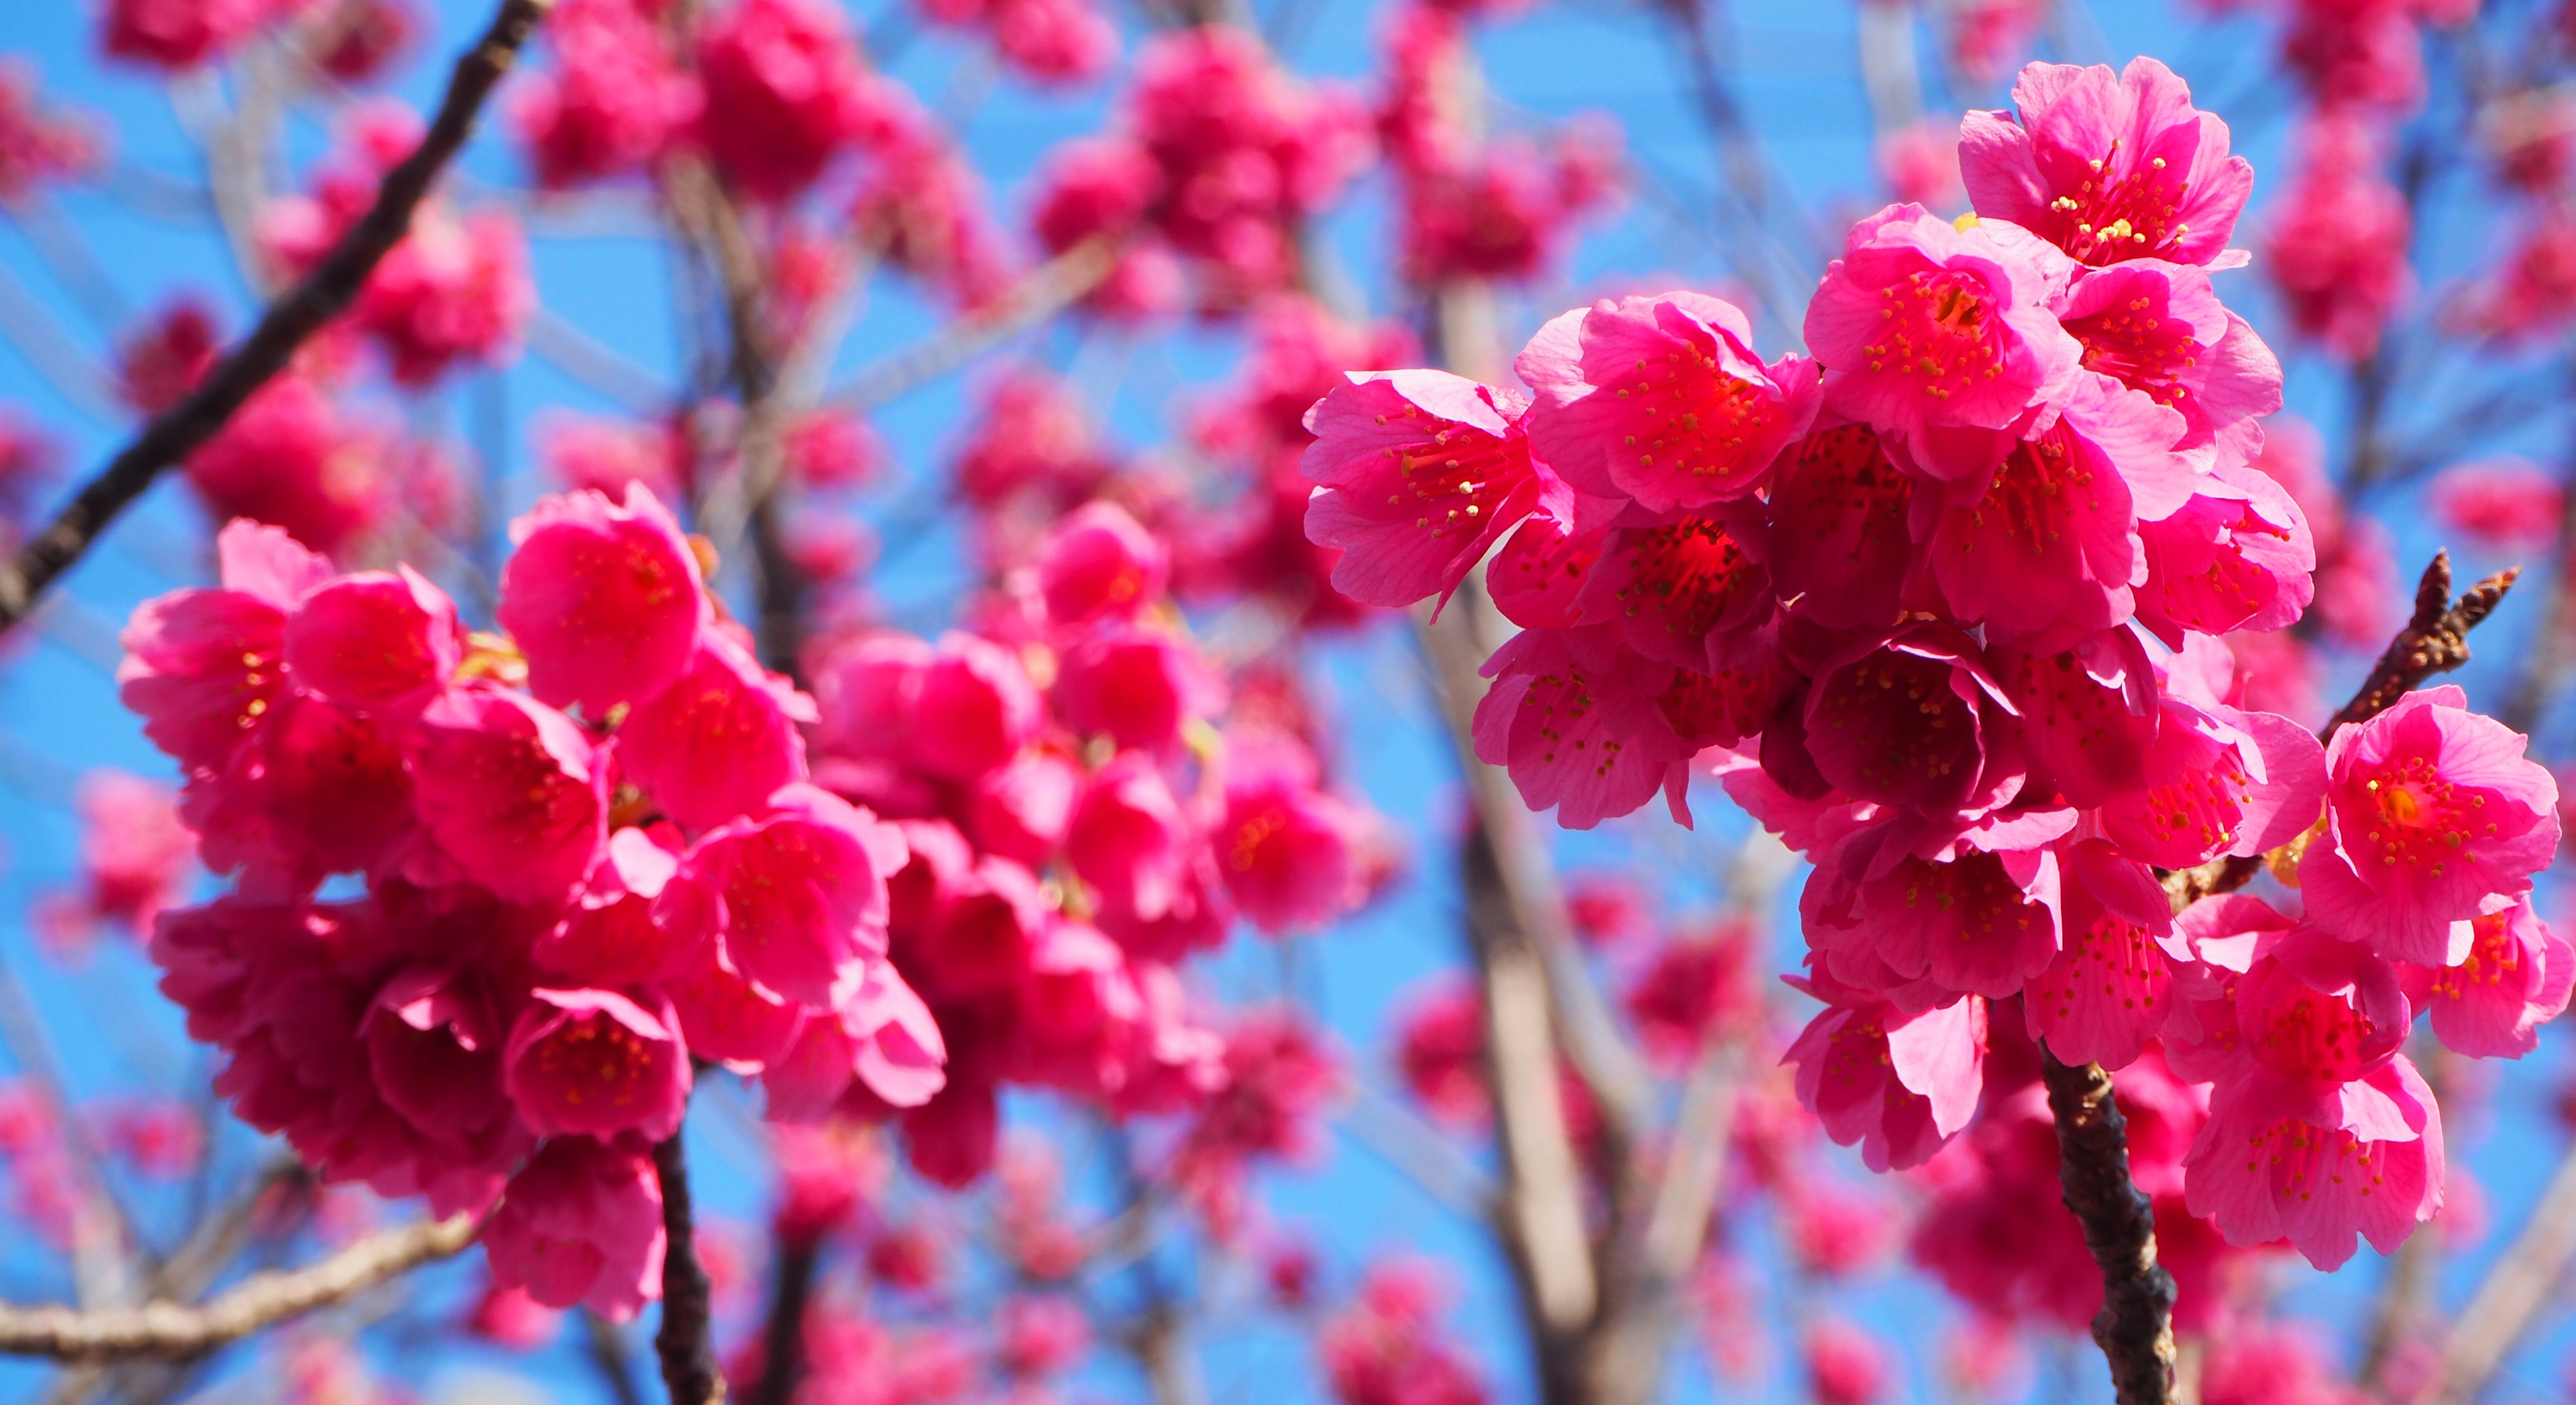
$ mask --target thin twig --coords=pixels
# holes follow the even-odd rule
[[[623,1329],[585,1307],[582,1311],[586,1355],[601,1378],[616,1405],[645,1405],[643,1394],[636,1378]]]
[[[184,401],[156,418],[88,484],[43,532],[32,538],[0,572],[0,629],[22,622],[45,589],[83,556],[102,531],[165,472],[218,431],[255,392],[286,367],[296,350],[351,302],[383,256],[407,234],[414,211],[441,170],[467,140],[481,107],[555,0],[504,0],[488,30],[456,63],[442,105],[418,148],[385,177],[373,205],[306,280],[269,308],[247,339],[220,363]]]
[[[1493,1179],[1444,1134],[1397,1101],[1374,1089],[1364,1088],[1333,1122],[1337,1129],[1407,1177],[1415,1185],[1450,1208],[1482,1224],[1491,1224],[1495,1206]]]
[[[654,1157],[663,1199],[666,1243],[662,1282],[662,1323],[654,1341],[671,1405],[722,1405],[726,1383],[715,1358],[711,1339],[712,1285],[695,1250],[693,1210],[681,1132],[655,1144]]]
[[[137,1308],[87,1311],[60,1306],[0,1306],[0,1353],[87,1362],[146,1357],[179,1360],[199,1356],[264,1328],[338,1302],[422,1264],[453,1256],[474,1241],[480,1225],[471,1215],[419,1222],[370,1237],[304,1269],[256,1274],[200,1307],[157,1301]]]
[[[1094,289],[1117,266],[1118,248],[1112,240],[1094,237],[1038,267],[987,307],[963,318],[921,342],[862,367],[845,382],[825,392],[821,402],[830,407],[862,412],[892,402],[962,367],[997,344],[1061,312]]]
[[[2421,576],[2413,613],[2356,692],[2319,734],[2329,742],[2339,729],[2377,717],[2434,674],[2455,670],[2471,659],[2468,634],[2494,611],[2519,577],[2519,566],[2488,575],[2455,601],[2449,595],[2452,578],[2447,551],[2437,551]],[[2260,856],[2228,856],[2164,875],[2163,882],[2176,915],[2202,897],[2235,891],[2251,881],[2264,862]]]
[[[653,413],[668,405],[675,392],[661,378],[602,343],[569,320],[541,305],[535,309],[525,328],[528,349],[556,369],[636,413]]]

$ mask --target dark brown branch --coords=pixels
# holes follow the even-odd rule
[[[2414,612],[2407,626],[2398,633],[2355,695],[2329,722],[2320,737],[2329,741],[2341,727],[2366,721],[2384,711],[2435,673],[2451,671],[2470,661],[2467,633],[2491,614],[2520,575],[2520,567],[2508,568],[2482,580],[2455,601],[2450,598],[2452,575],[2446,551],[2438,551],[2420,579]]]
[[[771,1299],[764,1334],[759,1376],[748,1393],[748,1405],[790,1405],[803,1367],[803,1330],[819,1260],[820,1244],[811,1237],[782,1235],[778,1239]]]
[[[693,1210],[681,1132],[677,1132],[654,1147],[655,1164],[663,1199],[666,1243],[662,1283],[662,1321],[654,1342],[672,1405],[722,1405],[726,1384],[714,1356],[711,1337],[712,1285],[695,1251]]]
[[[216,433],[255,392],[286,367],[301,345],[350,304],[384,255],[407,234],[414,212],[441,171],[467,140],[482,106],[555,0],[504,0],[487,31],[457,60],[438,112],[418,148],[385,177],[372,207],[307,278],[269,308],[252,331],[184,401],[151,421],[55,518],[0,569],[0,629],[21,623],[53,582],[80,559],[103,531],[165,472]]]
[[[2119,1405],[2171,1405],[2175,1397],[2175,1347],[2170,1320],[2177,1290],[2172,1276],[2158,1263],[2151,1201],[2131,1181],[2124,1120],[2114,1100],[2111,1076],[2096,1063],[2071,1068],[2043,1050],[2043,1072],[2061,1156],[2060,1179],[2064,1202],[2080,1221],[2088,1250],[2104,1275],[2104,1302],[2092,1325],[2092,1335],[2107,1359]]]
[[[468,1215],[441,1221],[415,1223],[365,1239],[308,1268],[257,1274],[203,1305],[187,1306],[160,1300],[138,1308],[86,1311],[60,1306],[0,1307],[0,1353],[79,1362],[97,1362],[136,1358],[185,1359],[202,1355],[266,1327],[345,1300],[366,1289],[420,1265],[452,1256],[474,1241],[480,1225]]]
[[[2506,568],[2480,581],[2455,601],[2450,596],[2452,577],[2447,551],[2438,551],[2421,576],[2413,613],[2350,700],[2330,720],[2319,736],[2329,742],[2339,729],[2375,718],[2435,674],[2460,668],[2472,657],[2467,635],[2496,609],[2519,576],[2521,567]],[[2165,875],[2164,884],[2176,915],[2202,897],[2235,891],[2251,881],[2264,862],[2260,856],[2227,856]]]
[[[615,1405],[644,1405],[642,1391],[636,1380],[623,1329],[586,1308],[582,1312],[586,1355],[609,1392]]]

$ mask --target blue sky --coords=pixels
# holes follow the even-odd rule
[[[202,1085],[205,1067],[130,947],[114,943],[72,969],[36,954],[21,917],[30,898],[72,874],[71,780],[91,765],[167,773],[115,700],[106,637],[138,600],[202,577],[203,525],[180,489],[164,487],[76,575],[62,633],[23,643],[0,681],[0,953],[33,991],[79,1092]],[[1591,231],[1564,279],[1510,303],[1522,333],[1604,281],[1712,286],[1726,265],[1714,222],[1716,166],[1669,34],[1639,7],[1570,0],[1489,24],[1480,45],[1502,127],[1602,109],[1621,120],[1641,180],[1623,209]],[[1403,636],[1381,630],[1324,650],[1323,695],[1348,725],[1344,772],[1415,839],[1413,881],[1372,912],[1287,954],[1247,937],[1205,973],[1214,988],[1239,996],[1266,994],[1290,967],[1373,1085],[1388,1086],[1382,1039],[1388,1011],[1421,981],[1459,961],[1455,898],[1440,853],[1456,809],[1449,762]],[[1849,3],[1745,7],[1733,41],[1743,103],[1777,180],[1820,219],[1879,203]],[[1272,1208],[1316,1239],[1338,1284],[1372,1253],[1409,1246],[1452,1262],[1463,1293],[1457,1319],[1510,1402],[1527,1401],[1509,1288],[1483,1236],[1357,1143],[1337,1136],[1320,1165],[1273,1177]],[[2159,5],[2068,4],[2048,52],[2087,62],[2162,55],[2238,125],[2238,148],[2258,163],[2258,201],[2279,182],[2287,102],[2269,76],[2260,21],[2197,32]],[[1002,81],[986,90],[973,46],[934,34],[906,45],[893,69],[952,116],[1015,229],[1029,174],[1050,142],[1097,125],[1109,88],[1056,96]],[[50,91],[111,116],[119,162],[195,182],[199,160],[158,85],[91,59],[87,5],[13,5],[0,21],[0,47],[34,58]],[[678,369],[665,257],[643,239],[539,237],[536,272],[546,305],[658,375]],[[1193,328],[1134,347],[1049,332],[1023,339],[1021,351],[1073,373],[1124,443],[1142,449],[1168,434],[1171,407],[1224,375],[1237,351],[1232,336]],[[250,306],[207,223],[172,221],[78,190],[60,203],[125,300],[144,308],[183,288],[210,293],[240,326]],[[536,494],[528,426],[546,408],[615,408],[539,359],[459,379],[412,413],[494,456],[490,471],[511,511]],[[2562,1137],[2546,1112],[2563,1054],[2556,1042],[2499,1074],[2489,1114],[2454,1125],[2452,1151],[2486,1186],[2497,1224],[2510,1226],[2546,1178]],[[1214,1399],[1321,1399],[1300,1341],[1236,1315],[1210,1337],[1205,1358]],[[1653,862],[1704,875],[1743,822],[1711,793],[1692,837],[1651,815],[1564,842],[1578,863]],[[24,349],[0,348],[0,402],[43,423],[76,473],[104,458],[126,426],[68,397]],[[0,323],[51,323],[94,356],[103,338],[18,227],[0,231]],[[1315,0],[1289,56],[1304,72],[1358,79],[1370,69],[1375,21],[1365,0]],[[879,418],[910,478],[937,472],[966,409],[965,380],[948,380],[888,408]],[[1891,1340],[1923,1343],[1950,1309],[1915,1276],[1890,1271],[1843,1294],[1844,1309]],[[752,1144],[724,1117],[700,1117],[703,1196],[722,1212],[756,1221],[762,1197]],[[882,583],[886,598],[927,626],[964,577],[945,528]],[[897,285],[881,280],[844,355],[844,370],[924,336],[936,315]],[[2377,1267],[2368,1252],[2340,1276],[2284,1272],[2289,1303],[2347,1327],[2364,1313]],[[1383,265],[1386,192],[1372,177],[1328,228],[1335,248],[1354,271]],[[481,0],[439,0],[437,28],[396,92],[426,104],[452,46],[486,16]],[[2466,186],[2425,234],[2436,265],[2456,268],[2496,217],[2493,203]],[[2108,1399],[2088,1345],[2043,1350],[2030,1389],[2043,1401]],[[1802,1397],[1794,1371],[1716,1391],[1693,1354],[1674,1373],[1670,1399]],[[2293,404],[2333,431],[2342,414],[2339,382],[2312,357],[2293,357]],[[2500,1398],[2556,1394],[2564,1331],[2523,1353]],[[0,1292],[19,1299],[61,1295],[65,1285],[24,1249],[0,1253]],[[2401,562],[2419,563],[2435,542],[2403,492],[2380,505],[2397,526]],[[2483,635],[2473,692],[2529,624],[2518,600]],[[561,1352],[510,1365],[577,1399],[594,1384]],[[2444,1262],[2446,1302],[2463,1298],[2501,1234]],[[517,179],[509,153],[488,139],[465,162],[485,182]],[[2236,275],[2225,296],[2269,328],[2253,275]],[[1141,1383],[1106,1369],[1083,1383],[1131,1399]],[[319,151],[325,134],[305,123],[290,134],[299,161]],[[2522,448],[2543,459],[2564,451],[2540,424]],[[1667,895],[1676,915],[1708,900],[1704,886]],[[1906,1396],[1931,1397],[1939,1388],[1915,1361]],[[1390,311],[1393,290],[1362,275],[1374,306]],[[2000,93],[1960,93],[1952,104],[1995,105]],[[24,1368],[0,1371],[0,1390],[32,1380]],[[1784,933],[1774,966],[1788,965],[1796,939]],[[883,5],[864,0],[856,16],[873,24]],[[1758,1260],[1777,1266],[1757,1225]]]

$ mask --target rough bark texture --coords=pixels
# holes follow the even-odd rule
[[[186,1306],[161,1300],[135,1308],[88,1311],[58,1306],[0,1306],[0,1353],[86,1362],[139,1358],[184,1359],[196,1357],[265,1328],[339,1302],[424,1263],[452,1256],[473,1242],[481,1226],[472,1216],[460,1216],[442,1221],[417,1223],[371,1237],[304,1269],[256,1274],[205,1304]]]
[[[456,62],[441,106],[417,149],[385,176],[371,208],[306,279],[269,307],[254,330],[181,402],[155,419],[0,569],[0,629],[24,621],[48,587],[81,558],[106,527],[169,469],[215,434],[250,397],[288,365],[297,350],[352,302],[382,258],[407,234],[415,211],[438,176],[470,135],[480,110],[556,0],[505,0],[485,33]]]
[[[2519,576],[2520,567],[2509,568],[2483,579],[2455,601],[2449,597],[2452,575],[2446,551],[2438,551],[2421,576],[2414,611],[2408,625],[2398,633],[2355,695],[2331,720],[2321,735],[2329,740],[2342,726],[2362,722],[2383,712],[2433,674],[2455,669],[2469,661],[2468,632],[2492,613]]]
[[[2115,1102],[2111,1076],[2096,1063],[2071,1068],[2043,1050],[2044,1077],[2060,1150],[2062,1199],[2081,1223],[2087,1248],[2104,1275],[2104,1304],[2092,1323],[2092,1335],[2107,1359],[2119,1405],[2173,1405],[2176,1382],[2176,1350],[2170,1322],[2177,1289],[2171,1275],[2158,1263],[2151,1202],[2131,1181],[2124,1120]]]
[[[655,1145],[655,1162],[663,1199],[667,1239],[662,1280],[662,1323],[654,1341],[671,1405],[719,1405],[725,1395],[725,1381],[715,1359],[711,1338],[711,1283],[695,1251],[693,1212],[681,1132]]]

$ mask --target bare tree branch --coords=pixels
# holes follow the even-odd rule
[[[1514,901],[1515,877],[1530,878],[1529,864],[1545,859],[1507,777],[1474,756],[1469,724],[1483,649],[1472,614],[1482,601],[1480,584],[1471,578],[1453,598],[1443,619],[1422,625],[1420,636],[1475,804],[1477,822],[1467,835],[1460,861],[1468,906],[1468,935],[1484,998],[1489,1078],[1505,1174],[1500,1193],[1500,1237],[1515,1266],[1541,1380],[1540,1399],[1553,1402],[1578,1398],[1576,1342],[1592,1327],[1601,1289],[1583,1216],[1583,1183],[1567,1129],[1557,1078],[1558,1039],[1550,1003],[1550,974],[1535,938],[1519,920],[1525,906]]]
[[[267,1327],[338,1302],[418,1266],[452,1256],[473,1242],[481,1226],[471,1215],[441,1221],[419,1222],[370,1237],[304,1269],[257,1274],[199,1307],[158,1301],[137,1308],[88,1311],[59,1306],[0,1306],[0,1354],[47,1357],[64,1361],[93,1362],[142,1357],[184,1359],[198,1356]]]
[[[2365,721],[2383,712],[2433,674],[2456,669],[2471,659],[2467,633],[2491,614],[2518,579],[2521,567],[2511,567],[2483,579],[2455,601],[2449,595],[2452,577],[2447,551],[2437,551],[2422,575],[2410,623],[2396,635],[2360,689],[2329,722],[2320,737],[2329,741],[2341,727]]]
[[[2111,1076],[2096,1063],[2071,1068],[2043,1049],[2043,1073],[2061,1156],[2060,1181],[2065,1203],[2082,1225],[2086,1246],[2104,1275],[2104,1302],[2092,1325],[2092,1335],[2108,1361],[2118,1405],[2171,1405],[2175,1398],[2175,1345],[2170,1321],[2177,1288],[2170,1274],[2158,1263],[2151,1202],[2131,1181],[2124,1120],[2114,1100]]]
[[[263,385],[285,368],[297,349],[352,301],[383,256],[407,234],[413,213],[442,169],[468,139],[481,107],[555,0],[504,0],[487,31],[457,62],[439,110],[418,148],[386,176],[370,209],[303,283],[271,305],[255,328],[184,401],[156,418],[0,571],[0,629],[22,622],[49,585],[83,556],[101,532],[171,467],[214,434]]]
[[[961,368],[997,344],[1065,310],[1100,284],[1116,266],[1119,252],[1115,241],[1097,236],[1070,249],[1030,273],[988,307],[962,318],[922,342],[861,367],[848,381],[825,392],[824,405],[862,412],[890,402]]]
[[[813,1237],[780,1235],[776,1241],[772,1293],[764,1330],[759,1376],[746,1397],[746,1405],[790,1405],[803,1369],[804,1326],[820,1256],[820,1245]]]
[[[712,1285],[695,1250],[693,1209],[681,1132],[655,1144],[654,1157],[663,1200],[666,1241],[662,1283],[662,1321],[655,1342],[671,1405],[722,1405],[727,1383],[715,1359],[711,1337]]]
[[[615,1405],[646,1405],[628,1353],[627,1340],[623,1329],[585,1307],[582,1311],[585,1354],[609,1391]]]

